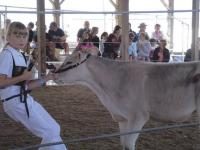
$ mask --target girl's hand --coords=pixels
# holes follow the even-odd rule
[[[32,71],[25,70],[21,76],[22,81],[29,80],[33,79],[32,78]]]

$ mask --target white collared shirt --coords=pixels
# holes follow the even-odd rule
[[[2,49],[4,50],[0,53],[0,74],[7,75],[8,78],[10,78],[12,77],[13,63],[13,57],[16,66],[27,66],[24,57],[20,52],[9,46],[5,47],[7,48]],[[10,86],[8,86],[2,89],[0,89],[0,95],[2,99],[8,98],[9,97],[20,93],[20,86],[12,85]]]

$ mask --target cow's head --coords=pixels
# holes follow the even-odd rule
[[[71,55],[67,56],[65,60],[61,66],[57,69],[56,70],[55,72],[58,73],[58,79],[56,82],[56,83],[61,84],[61,83],[66,84],[72,84],[77,81],[82,79],[82,75],[83,77],[86,73],[87,72],[86,65],[85,65],[90,57],[91,55],[97,56],[99,51],[97,48],[94,47],[89,49],[84,49],[80,51],[74,51]]]

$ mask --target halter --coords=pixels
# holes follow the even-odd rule
[[[60,69],[56,71],[55,72],[55,73],[59,73],[64,72],[68,70],[72,69],[78,66],[86,61],[87,61],[87,60],[91,55],[92,54],[87,54],[86,58],[82,61],[75,64],[67,67],[65,68]]]

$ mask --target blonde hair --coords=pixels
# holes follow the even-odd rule
[[[7,31],[6,32],[6,37],[10,36],[12,33],[17,34],[23,34],[27,35],[28,38],[28,30],[24,24],[20,22],[12,22],[8,27]],[[9,43],[10,42],[7,42],[4,47],[5,48]],[[20,31],[24,30],[23,31],[23,32]],[[25,33],[24,31],[25,29]]]
[[[17,33],[21,31],[22,30],[26,30],[26,34],[28,34],[28,31],[26,27],[23,23],[19,22],[12,22],[9,26],[7,30],[6,37],[10,35],[12,34],[10,33]]]

